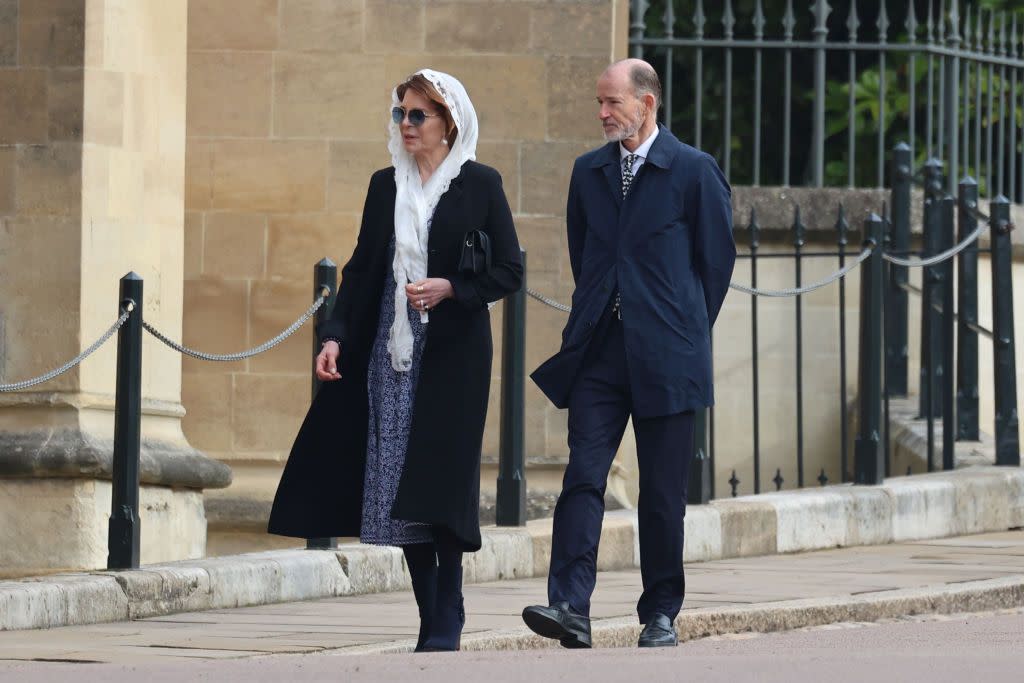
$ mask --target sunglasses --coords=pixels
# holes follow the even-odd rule
[[[415,127],[419,127],[423,125],[428,117],[437,117],[441,115],[429,113],[421,109],[412,109],[407,112],[403,107],[394,107],[391,111],[393,122],[400,125],[406,117],[411,125]]]

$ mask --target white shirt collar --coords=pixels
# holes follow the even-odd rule
[[[633,152],[631,152],[620,143],[620,159],[624,159],[630,154],[636,154],[641,161],[645,161],[650,149],[658,135],[659,131],[659,127],[656,127],[650,136]]]

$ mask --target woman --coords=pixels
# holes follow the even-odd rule
[[[491,372],[492,346],[488,304],[520,288],[522,280],[520,249],[499,173],[474,161],[478,134],[477,115],[461,83],[447,74],[423,69],[394,89],[389,146],[394,166],[372,174],[355,251],[344,269],[332,317],[318,330],[323,347],[316,360],[316,375],[323,383],[298,434],[277,492],[269,524],[270,533],[307,538],[359,535],[363,543],[402,546],[421,617],[417,651],[458,650],[464,621],[461,554],[480,549],[479,510],[480,458]],[[490,266],[459,270],[468,235],[478,229],[490,238]]]

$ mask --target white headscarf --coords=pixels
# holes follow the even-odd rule
[[[413,337],[407,311],[408,301],[405,286],[427,277],[427,259],[428,223],[439,200],[459,174],[464,163],[475,159],[478,136],[478,123],[475,110],[463,85],[456,78],[444,73],[426,69],[416,72],[426,78],[443,98],[458,130],[458,134],[447,156],[425,184],[421,183],[418,166],[413,156],[405,150],[399,124],[389,123],[389,149],[395,169],[396,197],[394,218],[396,247],[393,268],[395,283],[395,315],[388,342],[393,368],[400,372],[410,371],[412,365]],[[396,89],[392,95],[392,107],[401,105]],[[420,312],[422,322],[428,322],[428,312]]]

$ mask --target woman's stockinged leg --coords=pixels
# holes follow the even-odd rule
[[[437,587],[435,608],[431,622],[430,636],[421,648],[426,651],[452,651],[460,649],[462,627],[465,623],[465,615],[462,591],[462,549],[456,544],[440,537],[437,544]]]
[[[437,555],[434,543],[421,543],[402,546],[408,569],[410,573],[414,595],[417,603],[420,619],[420,627],[417,641],[416,650],[420,651],[430,634],[436,600],[438,573]]]

